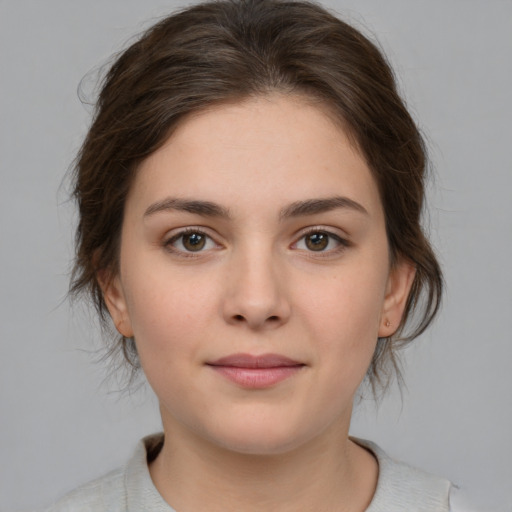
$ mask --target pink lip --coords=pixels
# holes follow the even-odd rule
[[[223,376],[241,386],[246,388],[259,389],[270,387],[292,376],[301,370],[305,365],[299,362],[277,354],[267,354],[259,356],[253,356],[249,354],[234,354],[206,364]]]

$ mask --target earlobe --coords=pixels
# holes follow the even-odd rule
[[[387,287],[382,310],[378,336],[383,338],[391,336],[398,328],[400,324],[414,279],[416,272],[415,266],[409,262],[404,260],[397,263],[391,270],[388,279]]]
[[[126,338],[129,338],[134,336],[128,312],[126,301],[119,277],[117,276],[113,277],[107,276],[106,271],[99,271],[97,275],[99,283],[103,293],[104,300],[114,324],[119,333]]]

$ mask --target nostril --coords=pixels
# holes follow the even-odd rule
[[[243,315],[239,314],[237,314],[233,316],[233,319],[238,322],[244,322],[247,320],[246,319]],[[272,322],[273,323],[279,321],[279,316],[273,315],[271,316],[269,316],[266,321]]]

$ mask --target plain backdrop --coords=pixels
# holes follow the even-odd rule
[[[397,72],[404,96],[428,139],[437,177],[429,192],[429,226],[448,281],[444,309],[435,326],[404,353],[406,388],[402,396],[393,388],[378,409],[367,399],[355,411],[352,434],[372,439],[396,457],[446,477],[468,489],[482,510],[512,511],[512,268],[512,1],[502,0],[332,0],[325,3],[371,36],[376,35]],[[100,336],[92,314],[82,307],[70,308],[66,296],[73,238],[74,210],[62,181],[89,123],[91,109],[77,98],[77,86],[85,74],[84,89],[92,98],[95,70],[141,30],[179,5],[173,1],[142,0],[0,0],[0,327],[0,510],[9,511],[42,507],[66,491],[123,463],[140,437],[161,429],[156,400],[147,386],[134,393],[118,394],[119,382],[105,381],[106,365],[97,361]]]

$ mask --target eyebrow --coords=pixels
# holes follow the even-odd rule
[[[347,209],[368,215],[368,211],[359,203],[349,198],[342,196],[335,196],[327,198],[311,199],[303,201],[297,201],[284,208],[280,213],[280,219],[283,220],[288,218],[312,215],[316,214],[323,213],[337,209]]]
[[[327,198],[310,199],[302,201],[297,201],[292,203],[281,210],[279,216],[280,220],[296,217],[305,216],[323,213],[337,209],[347,209],[368,215],[367,210],[359,203],[349,198],[342,196],[336,196]],[[229,209],[210,201],[175,198],[170,197],[154,203],[147,208],[144,214],[144,217],[150,216],[156,213],[173,210],[182,211],[208,217],[218,217],[228,219],[232,218]]]
[[[215,203],[201,200],[194,200],[175,198],[167,198],[165,199],[154,203],[147,208],[144,214],[145,217],[155,214],[155,213],[173,210],[182,211],[203,216],[212,217],[231,218],[229,210]]]

